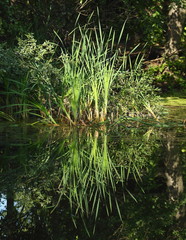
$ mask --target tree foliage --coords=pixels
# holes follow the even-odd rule
[[[184,71],[186,34],[185,21],[186,9],[184,0],[160,0],[156,1],[130,0],[65,0],[61,1],[55,0],[40,0],[34,1],[20,0],[0,1],[0,39],[4,43],[1,47],[2,60],[0,74],[2,91],[7,90],[10,85],[8,81],[14,86],[16,81],[19,87],[13,91],[21,92],[23,97],[24,87],[28,90],[30,86],[26,84],[27,79],[33,75],[34,71],[38,70],[37,74],[37,79],[41,79],[41,82],[46,82],[46,79],[54,77],[56,85],[59,81],[59,73],[55,65],[51,71],[51,64],[50,60],[46,58],[49,67],[42,61],[33,61],[35,65],[31,66],[32,69],[27,76],[25,73],[25,65],[22,70],[16,59],[20,56],[21,52],[15,54],[15,62],[14,58],[10,60],[11,64],[15,64],[16,74],[21,79],[12,78],[15,71],[8,63],[11,56],[13,47],[20,43],[19,39],[23,39],[25,35],[32,34],[34,40],[36,45],[33,54],[37,54],[33,58],[41,52],[36,53],[43,42],[48,42],[56,43],[64,51],[70,52],[82,36],[80,31],[76,35],[76,39],[74,40],[71,33],[74,29],[78,18],[78,23],[81,27],[87,24],[87,29],[89,28],[93,33],[95,29],[99,29],[99,23],[101,23],[101,30],[104,34],[105,38],[110,38],[110,29],[114,29],[115,41],[120,35],[120,30],[126,21],[124,34],[122,36],[119,43],[110,41],[108,48],[113,45],[117,51],[117,56],[130,55],[132,62],[138,55],[136,47],[133,57],[129,53],[138,43],[143,50],[146,60],[162,59],[157,61],[154,68],[151,72],[155,73],[155,81],[160,78],[163,83],[161,85],[168,82],[169,88],[176,86],[181,89],[185,84],[185,75]],[[74,94],[74,100],[70,101],[73,106],[73,115],[77,115],[76,111],[80,95]],[[52,61],[58,64],[57,56],[61,55],[57,50],[54,55],[51,54]],[[9,95],[6,99],[1,97],[0,101],[8,103],[11,96]],[[22,58],[22,64],[24,60],[27,68],[30,63],[27,58]],[[46,115],[48,111],[48,107],[52,108],[47,101],[47,108],[42,108]],[[110,61],[113,53],[106,54],[107,61]],[[161,63],[166,61],[165,68],[161,73]],[[23,101],[18,98],[18,102],[25,106],[26,100]],[[46,92],[51,91],[53,85],[49,84],[50,88]],[[60,64],[63,65],[66,63],[63,58]],[[43,51],[47,51],[47,46],[43,46]],[[11,52],[10,57],[5,55]],[[79,44],[79,52],[81,52],[81,47]],[[24,47],[32,47],[27,44]],[[148,62],[145,68],[149,68]],[[99,14],[96,13],[99,8]],[[96,43],[96,34],[94,38]],[[49,76],[46,76],[50,70]],[[104,104],[107,105],[106,99]],[[45,68],[40,67],[45,65]],[[138,85],[134,84],[135,88]]]

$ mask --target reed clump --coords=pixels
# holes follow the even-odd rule
[[[0,83],[2,86],[1,96],[0,100],[2,104],[0,117],[8,119],[20,118],[27,119],[34,115],[37,119],[35,122],[40,122],[56,124],[66,121],[74,125],[81,124],[98,123],[119,118],[119,116],[133,112],[131,116],[142,115],[147,115],[147,113],[156,118],[159,111],[157,101],[156,91],[142,69],[142,64],[143,58],[138,55],[133,63],[130,57],[130,53],[126,56],[126,42],[123,38],[124,28],[124,24],[118,37],[113,29],[105,33],[99,21],[97,27],[90,28],[89,23],[83,26],[77,25],[71,34],[72,40],[70,49],[58,46],[52,42],[46,41],[42,44],[38,44],[33,35],[29,33],[25,39],[19,39],[17,48],[11,53],[15,63],[15,68],[18,73],[14,74],[8,67],[8,59],[6,66],[0,62],[1,69],[0,74]],[[120,52],[118,46],[122,40],[124,42],[123,53]],[[1,46],[0,54],[4,53]],[[61,42],[63,42],[56,33]]]

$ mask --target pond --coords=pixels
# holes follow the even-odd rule
[[[180,116],[178,124],[156,125],[152,123],[144,124],[123,122],[108,127],[102,126],[95,128],[88,127],[80,128],[32,126],[25,124],[9,124],[4,122],[0,122],[0,153],[1,157],[0,166],[0,239],[23,240],[31,239],[60,240],[108,240],[161,240],[186,239],[186,231],[185,208],[186,200],[184,188],[186,180],[186,129],[180,123]]]

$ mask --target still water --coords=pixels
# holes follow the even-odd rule
[[[31,126],[24,124],[11,124],[0,122],[0,239],[21,240],[39,239],[52,240],[161,240],[186,240],[186,228],[185,211],[186,197],[184,188],[186,180],[186,128],[178,124],[157,126],[153,124],[121,123],[110,127],[88,128],[78,128]]]

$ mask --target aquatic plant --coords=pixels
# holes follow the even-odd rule
[[[104,32],[99,21],[98,27],[90,28],[88,24],[82,26],[78,26],[72,33],[72,43],[71,50],[67,52],[66,49],[62,49],[60,58],[62,63],[61,74],[63,85],[67,92],[62,95],[62,99],[59,100],[61,108],[69,120],[74,123],[78,121],[93,121],[98,122],[106,120],[108,111],[107,112],[110,93],[114,81],[122,65],[122,64],[116,68],[118,61],[118,56],[119,50],[114,48],[114,44],[119,44],[124,30],[124,25],[119,36],[116,40],[115,33],[111,28],[108,34],[104,33]]]
[[[52,42],[46,41],[39,45],[32,34],[28,34],[25,39],[19,39],[17,48],[14,53],[13,58],[17,59],[16,67],[19,71],[18,76],[14,76],[8,77],[9,71],[8,64],[4,67],[8,74],[2,74],[2,81],[3,89],[1,93],[5,97],[0,99],[2,106],[0,110],[4,112],[1,116],[11,115],[14,118],[20,117],[25,119],[32,115],[36,116],[41,122],[56,124],[67,121],[74,125],[78,124],[97,123],[115,119],[122,115],[137,116],[145,116],[149,115],[156,119],[160,111],[155,90],[149,77],[142,69],[143,56],[139,55],[136,57],[135,61],[131,60],[131,54],[137,47],[133,49],[130,53],[126,54],[126,40],[123,40],[124,24],[118,37],[117,38],[115,32],[112,28],[106,34],[99,21],[96,27],[91,28],[89,22],[83,26],[77,25],[70,35],[72,38],[71,48],[67,50],[66,48],[58,46]],[[118,46],[123,41],[124,41],[122,53]],[[56,33],[61,42],[60,36]]]

